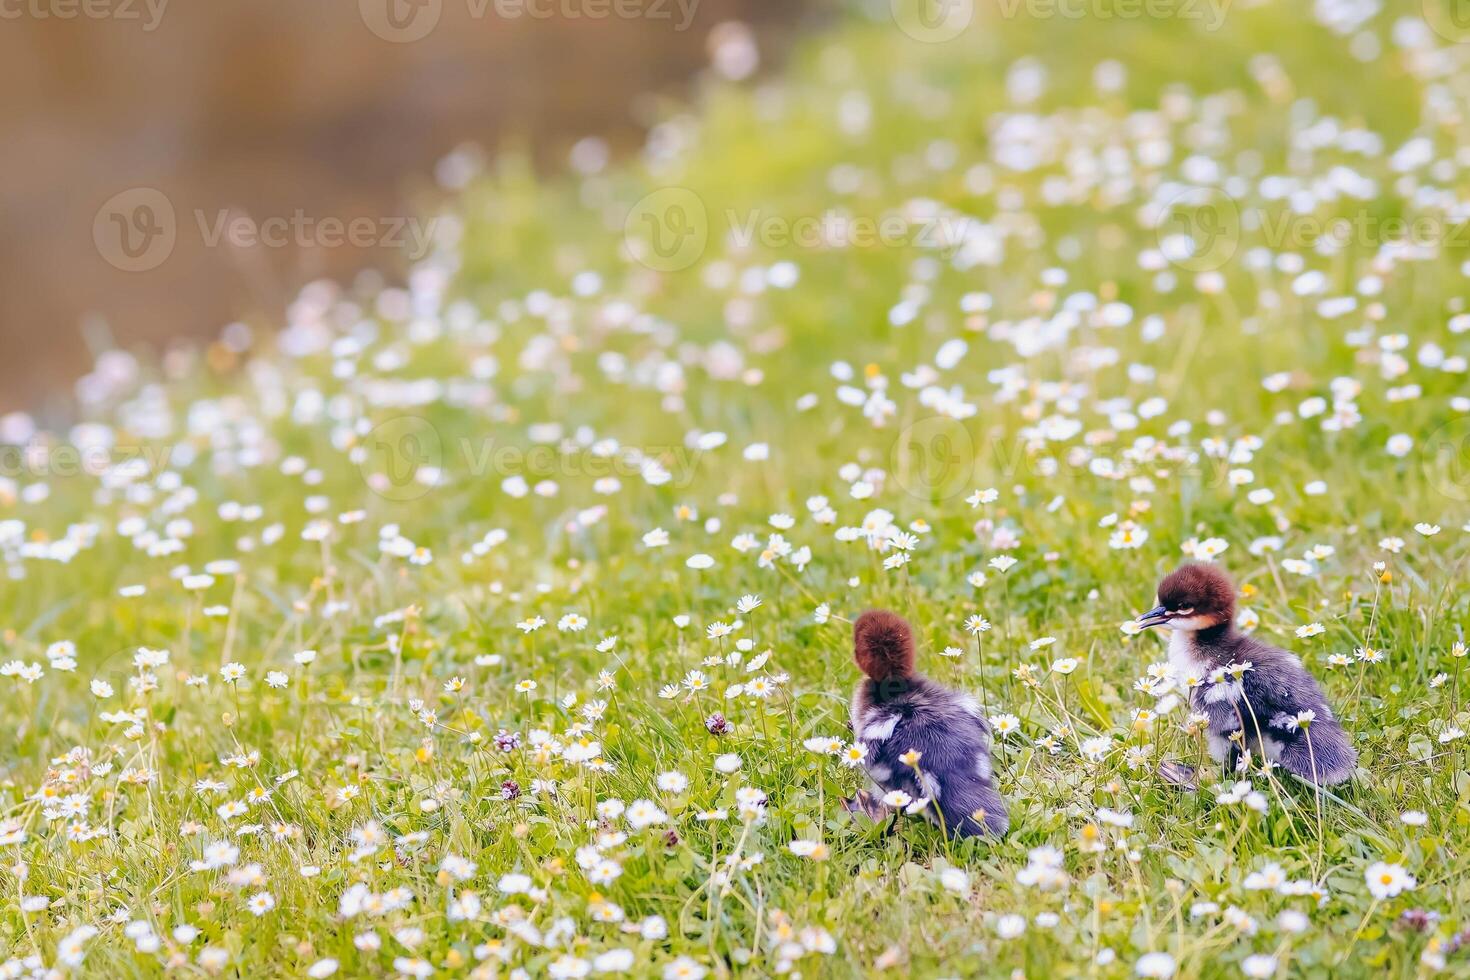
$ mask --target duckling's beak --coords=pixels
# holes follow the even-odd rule
[[[1141,628],[1145,629],[1166,623],[1170,617],[1165,607],[1161,605],[1151,610],[1139,617],[1137,623]]]

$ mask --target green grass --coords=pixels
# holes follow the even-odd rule
[[[538,180],[506,158],[451,207],[458,231],[415,277],[413,302],[346,291],[297,307],[296,338],[329,330],[338,347],[287,354],[266,334],[249,354],[153,365],[90,416],[145,467],[95,476],[20,467],[0,489],[5,659],[43,665],[42,678],[2,677],[4,831],[0,951],[55,964],[63,937],[90,924],[81,975],[298,975],[328,957],[350,976],[391,974],[415,957],[442,975],[574,975],[608,950],[629,949],[634,975],[742,974],[1128,976],[1147,953],[1169,953],[1180,976],[1239,976],[1248,956],[1274,956],[1281,975],[1404,977],[1470,968],[1446,943],[1464,927],[1470,789],[1464,740],[1440,737],[1470,723],[1456,645],[1466,633],[1465,371],[1463,237],[1445,200],[1464,190],[1466,47],[1396,45],[1397,8],[1340,37],[1298,4],[1234,5],[1214,32],[1189,19],[978,17],[959,41],[919,44],[875,9],[807,42],[780,80],[711,88],[656,141],[681,150],[583,179]],[[1154,774],[1159,760],[1201,756],[1182,707],[1135,725],[1160,699],[1134,686],[1165,654],[1160,637],[1122,632],[1191,543],[1219,537],[1259,636],[1295,651],[1318,676],[1361,754],[1357,777],[1322,802],[1289,776],[1249,774],[1265,810],[1170,789]],[[862,784],[857,772],[803,745],[819,735],[847,739],[851,617],[872,605],[896,608],[916,623],[924,668],[1020,720],[995,753],[1013,830],[1005,840],[952,843],[913,818],[891,835],[852,823],[838,802]],[[1437,231],[1414,257],[1361,230],[1331,254],[1271,235],[1285,204],[1260,190],[1268,174],[1319,187],[1344,167],[1372,183],[1361,199],[1318,200],[1314,217],[1426,217]],[[1208,158],[1230,176],[1231,207],[1247,218],[1216,278],[1190,258],[1154,265],[1153,201],[1168,182],[1199,183]],[[899,243],[817,248],[781,236],[834,207],[869,222],[934,208],[1004,242],[993,263],[974,264],[905,230]],[[674,186],[693,195],[652,220],[709,236],[686,269],[648,269],[637,201]],[[917,537],[910,563],[835,533],[881,511]],[[1376,901],[1364,873],[1375,861],[1403,865],[1417,887]],[[341,898],[359,883],[376,896],[406,889],[402,908],[343,916]],[[1010,171],[1004,115],[1037,134],[1035,167]],[[601,438],[662,461],[673,479],[652,486],[634,461],[592,451]],[[958,337],[965,355],[915,388],[904,379]],[[653,800],[667,819],[640,830],[605,804]],[[1017,877],[1054,847],[1065,873],[1046,890]],[[96,838],[73,843],[56,801],[71,793]],[[1027,66],[1045,70],[1046,90],[1025,107],[1008,102]],[[189,869],[217,841],[238,845],[235,869]],[[1114,518],[1148,531],[1139,548],[1111,548]],[[504,479],[555,480],[556,496],[512,495]],[[1433,150],[1400,173],[1389,160],[1413,136]],[[1093,86],[1103,57],[1128,68],[1121,90]],[[1309,895],[1252,887],[1269,864]],[[1333,400],[1357,406],[1355,424],[1325,432]],[[583,737],[601,744],[593,765],[558,751]],[[45,665],[59,641],[76,643],[75,670]],[[1377,133],[1380,152],[1340,146],[1348,130]],[[474,862],[463,882],[439,871],[447,854]],[[754,221],[772,231],[743,248],[729,236]],[[503,875],[525,875],[534,894],[502,894]],[[168,651],[166,665],[135,667],[138,648]],[[191,592],[183,580],[215,561],[212,584]],[[1442,917],[1421,931],[1399,919],[1409,909]],[[218,806],[271,792],[228,820]],[[838,396],[844,382],[867,398],[872,414]],[[935,415],[941,390],[968,418]],[[355,854],[364,826],[388,842]],[[708,683],[660,697],[698,669]],[[820,857],[793,854],[792,840],[821,842]],[[435,385],[422,400],[387,380]],[[246,902],[264,891],[275,906],[257,917]],[[226,501],[260,509],[233,521]],[[50,543],[81,543],[64,563]]]

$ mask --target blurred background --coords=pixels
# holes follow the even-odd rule
[[[76,379],[107,346],[162,349],[174,338],[214,338],[226,323],[275,321],[301,285],[320,277],[348,279],[368,269],[391,278],[411,262],[423,231],[413,220],[473,171],[477,159],[497,150],[516,150],[545,172],[597,165],[637,146],[661,99],[686,98],[707,71],[737,78],[771,69],[794,36],[821,20],[820,4],[809,0],[250,0],[2,0],[0,18],[0,412],[24,407],[44,414],[68,402]]]

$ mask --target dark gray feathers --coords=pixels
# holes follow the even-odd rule
[[[854,694],[852,718],[854,736],[869,752],[863,766],[882,791],[901,790],[916,800],[927,797],[931,802],[923,811],[932,820],[941,821],[948,832],[955,836],[1003,835],[1009,826],[1004,801],[995,787],[990,752],[990,732],[975,698],[950,690],[922,676],[862,681]],[[917,765],[909,765],[902,757],[911,751],[919,753]]]
[[[1212,740],[1221,761],[1231,761],[1246,749],[1262,755],[1302,778],[1319,785],[1332,785],[1350,778],[1356,766],[1356,753],[1315,680],[1294,655],[1231,629],[1214,638],[1203,633],[1196,639],[1196,648],[1213,673],[1192,695],[1193,705],[1209,717]]]

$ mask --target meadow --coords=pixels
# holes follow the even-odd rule
[[[563,176],[539,176],[514,154],[495,159],[434,217],[435,247],[403,282],[308,286],[278,329],[232,325],[209,348],[150,359],[109,351],[79,387],[78,425],[49,432],[21,413],[0,419],[0,691],[0,976],[655,976],[1406,977],[1470,974],[1465,563],[1470,553],[1470,233],[1470,48],[1432,5],[1274,2],[1175,6],[1146,18],[985,7],[959,35],[881,3],[851,10],[775,75],[703,85],[692,105],[671,105],[637,158],[608,164],[597,143],[580,144]],[[1202,769],[1207,784],[1189,794],[1159,779],[1159,762],[1203,759],[1203,734],[1166,663],[1165,637],[1135,630],[1161,575],[1187,559],[1217,562],[1237,579],[1241,627],[1298,654],[1319,679],[1360,754],[1355,778],[1323,795],[1281,772]],[[922,670],[979,696],[996,730],[995,767],[1012,823],[1005,839],[949,841],[924,820],[901,816],[894,832],[854,821],[839,802],[865,784],[850,749],[851,619],[878,606],[914,622]]]

